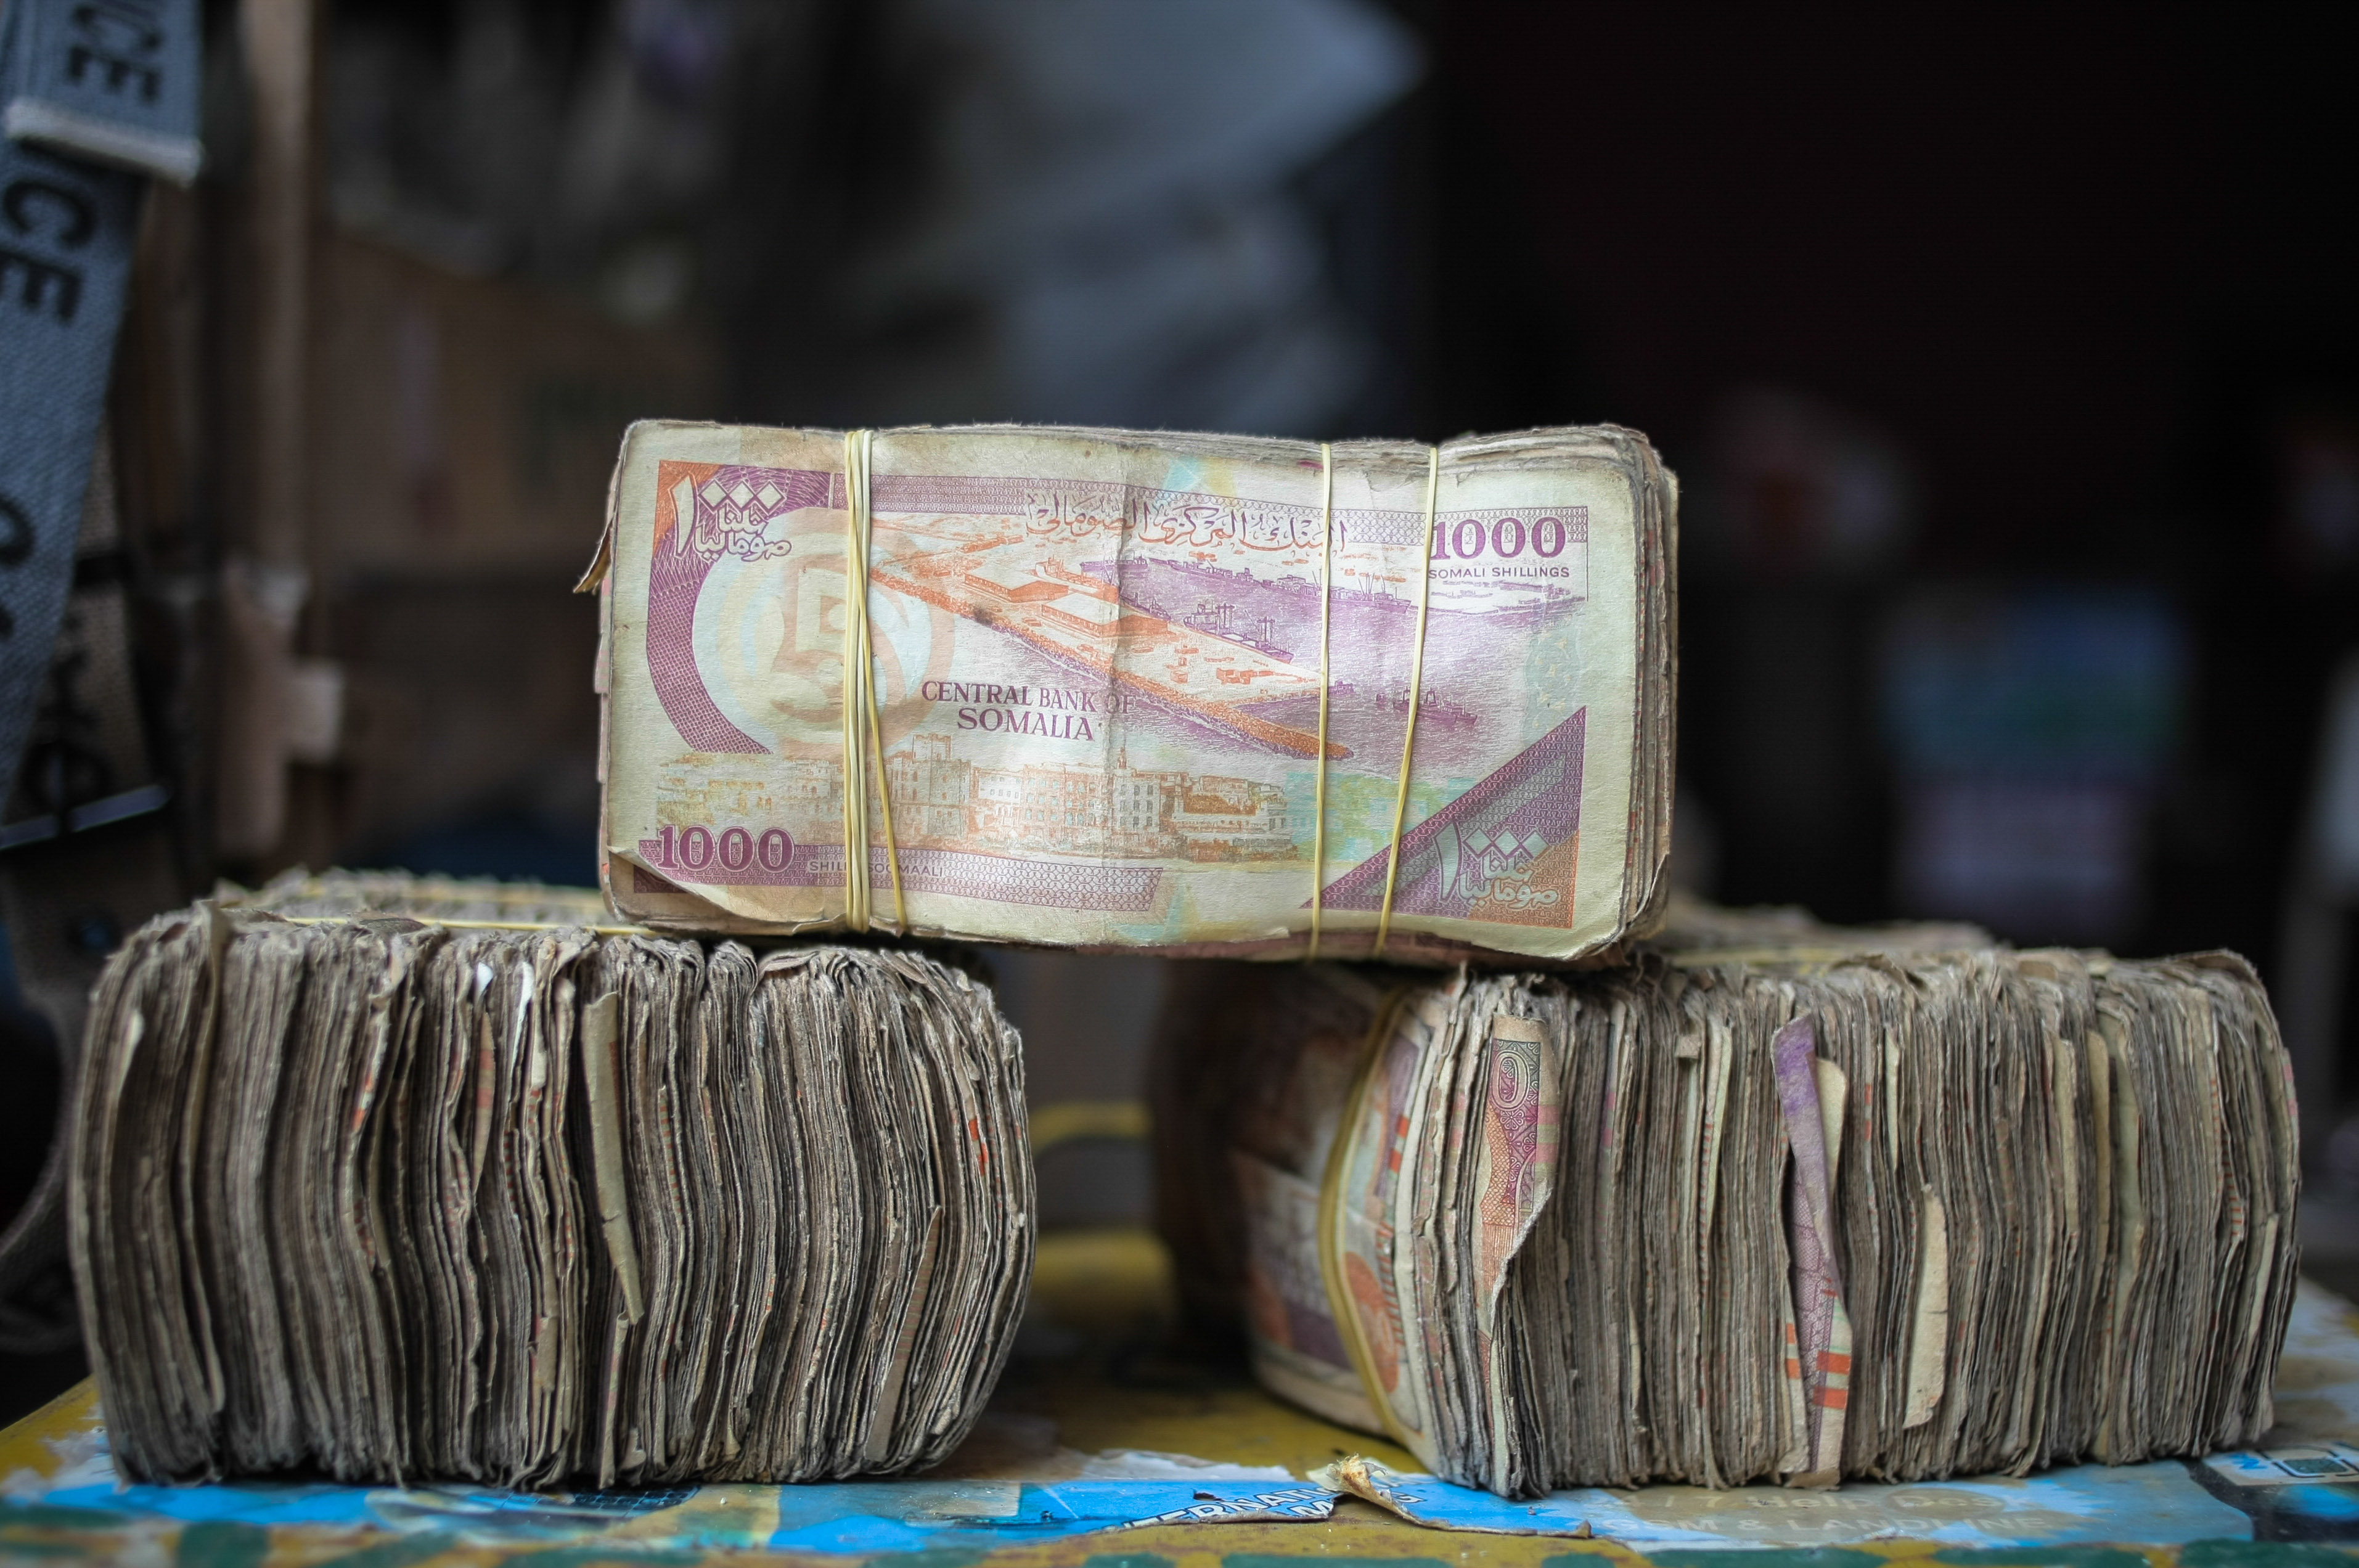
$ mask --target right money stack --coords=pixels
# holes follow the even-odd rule
[[[1910,1480],[2194,1454],[2254,1441],[2272,1424],[2271,1383],[2297,1278],[2298,1134],[2288,1061],[2260,983],[2242,959],[2218,953],[2136,964],[2086,953],[2008,951],[1958,927],[1847,932],[1691,910],[1665,943],[1623,970],[1570,976],[1418,976],[1338,968],[1201,971],[1165,1020],[1158,1079],[1163,1221],[1198,1312],[1244,1318],[1258,1377],[1276,1392],[1339,1421],[1394,1438],[1439,1476],[1516,1497],[1574,1485]]]

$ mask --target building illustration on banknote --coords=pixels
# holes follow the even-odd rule
[[[953,754],[947,734],[921,733],[886,757],[899,839],[912,845],[1199,861],[1292,860],[1308,856],[1312,827],[1309,800],[1291,800],[1283,788],[1246,779],[1133,768],[1120,752],[1112,769],[1049,763],[995,768]],[[799,842],[819,842],[842,833],[842,766],[821,759],[784,759],[761,778],[706,778],[686,766],[665,775],[664,800],[683,822],[762,822],[778,825]]]
[[[897,710],[914,701],[943,726],[914,732],[883,757],[899,845],[968,855],[1030,855],[1180,863],[1309,862],[1314,852],[1315,791],[1252,777],[1134,764],[1121,735],[1145,707],[1223,733],[1228,751],[1315,758],[1320,746],[1317,586],[1184,559],[1122,554],[1066,564],[1000,518],[896,517],[870,569],[871,593],[899,594],[1017,642],[1063,672],[1043,681],[903,680]],[[728,770],[720,753],[688,754],[662,773],[658,799],[672,833],[642,842],[645,857],[667,873],[761,874],[765,834],[771,860],[790,856],[792,844],[841,844],[844,770],[840,755],[776,757],[758,770]],[[1440,889],[1468,900],[1549,909],[1564,895],[1529,881],[1551,841],[1535,828],[1491,833],[1444,820],[1435,824]],[[743,477],[676,486],[675,506],[694,512],[718,561],[741,537],[760,560],[790,559],[793,540],[745,528],[745,506],[787,498],[775,477],[757,489]],[[1587,519],[1549,517],[1478,531],[1546,548],[1548,561],[1572,553],[1584,576]],[[960,738],[1113,744],[1112,759],[1037,760],[1029,750],[1000,764],[961,749]],[[1405,725],[1412,696],[1399,681],[1372,690],[1330,681],[1328,704],[1396,728]],[[1434,743],[1479,725],[1480,714],[1437,685],[1418,691],[1419,723]],[[1035,521],[1070,528],[1074,517],[1113,512],[1125,498],[1063,492],[1022,496]],[[1347,593],[1346,610],[1386,623],[1415,615],[1393,572]],[[1573,579],[1547,581],[1532,597],[1536,608],[1579,602]],[[1327,756],[1339,764],[1355,754],[1331,726]],[[779,625],[781,648],[798,628]]]

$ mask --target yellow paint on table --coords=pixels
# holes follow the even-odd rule
[[[87,1428],[97,1402],[95,1383],[87,1377],[37,1410],[0,1430],[0,1481],[26,1471],[44,1479],[56,1474],[62,1461],[57,1445]]]

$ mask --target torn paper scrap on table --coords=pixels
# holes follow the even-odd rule
[[[2120,1541],[2161,1545],[2223,1537],[2250,1538],[2252,1523],[2243,1512],[2212,1496],[2178,1460],[2124,1467],[2076,1466],[2034,1475],[1903,1485],[1851,1484],[1832,1491],[1759,1486],[1721,1490],[1665,1485],[1624,1491],[1581,1487],[1519,1503],[1424,1475],[1396,1473],[1371,1460],[1352,1456],[1311,1473],[1311,1482],[1334,1486],[1420,1526],[1495,1533],[1604,1538],[1637,1547],[1810,1547],[1905,1539],[1970,1547],[2022,1547]]]

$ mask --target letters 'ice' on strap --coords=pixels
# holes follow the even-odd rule
[[[141,188],[136,178],[20,142],[13,134],[0,141],[0,793],[15,777],[51,666],[51,655],[71,587],[74,557],[131,265]],[[49,81],[64,70],[51,34],[67,20],[62,5],[6,0],[0,6],[0,101],[18,103],[28,86]]]
[[[1408,716],[1386,861],[1384,894],[1371,956],[1381,958],[1386,947],[1393,910],[1417,724],[1421,704],[1421,681],[1430,597],[1430,566],[1434,545],[1438,501],[1440,448],[1430,447],[1416,627]]]
[[[908,925],[890,809],[889,785],[881,748],[881,715],[873,676],[873,642],[869,616],[869,563],[872,515],[873,430],[847,432],[844,447],[846,523],[845,563],[846,602],[842,665],[843,813],[847,925],[854,931],[867,931],[872,919],[866,774],[869,758],[874,757],[894,898],[896,931],[906,934]]]
[[[1314,804],[1313,886],[1306,963],[1318,960],[1323,902],[1327,758],[1330,737],[1330,641],[1333,511],[1333,473],[1332,443],[1321,443],[1321,463],[1322,478],[1319,723]]]
[[[12,142],[189,186],[201,169],[200,119],[201,8],[197,0],[5,0],[7,41],[0,43],[0,133]]]

